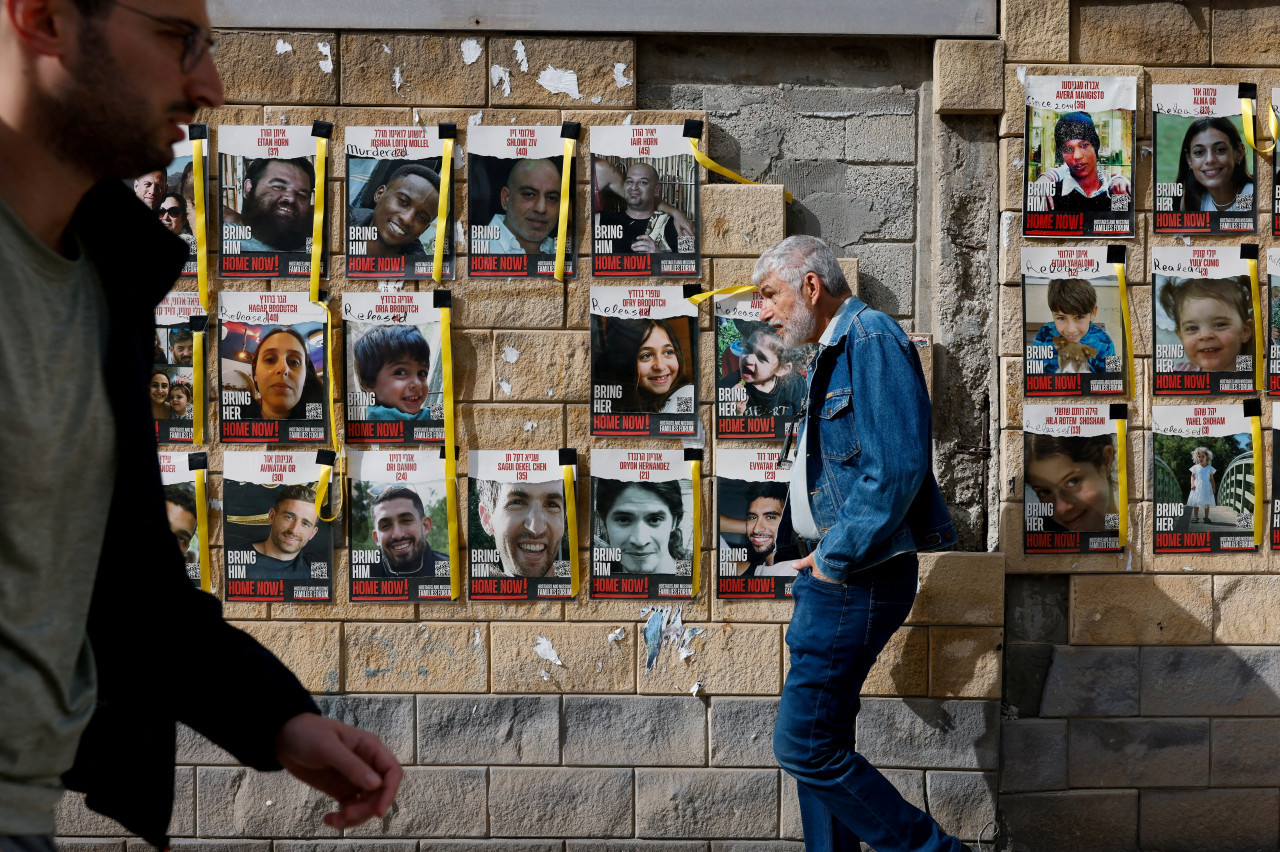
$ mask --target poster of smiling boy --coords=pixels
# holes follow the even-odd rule
[[[692,598],[692,558],[699,543],[694,525],[692,470],[683,450],[651,450],[639,451],[595,449],[591,456],[592,509],[591,590],[592,598]]]
[[[780,555],[779,531],[787,510],[789,472],[777,468],[779,450],[735,449],[719,449],[716,454],[717,534],[719,558],[716,595],[723,599],[765,599],[790,597],[792,581],[797,575],[793,561]]]
[[[1125,476],[1117,442],[1117,428],[1107,404],[1083,404],[1074,402],[1054,405],[1025,405],[1023,413],[1024,445],[1024,551],[1028,553],[1116,552],[1122,549],[1119,541],[1120,507],[1120,477]]]
[[[1242,258],[1242,250],[1251,246],[1152,246],[1154,306],[1154,395],[1181,395],[1246,394],[1255,392],[1255,355],[1262,354],[1254,325],[1252,280],[1248,261]]]
[[[434,443],[443,442],[443,365],[439,309],[434,307],[432,293],[397,292],[393,293],[346,293],[343,297],[344,342],[346,371],[346,440],[358,443]]]
[[[762,300],[758,289],[741,293],[715,297],[716,434],[718,438],[747,438],[780,439],[803,408],[809,361],[815,349],[808,345],[788,350],[772,326],[760,320]]]

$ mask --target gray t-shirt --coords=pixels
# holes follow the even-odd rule
[[[94,709],[96,693],[95,667],[86,634],[86,624],[116,472],[115,427],[104,378],[109,310],[97,272],[82,254],[70,261],[44,246],[0,199],[0,445],[0,678],[0,834],[52,834],[54,808],[63,791],[58,777],[72,766],[79,738]]]

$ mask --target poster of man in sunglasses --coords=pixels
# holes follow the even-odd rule
[[[173,159],[168,168],[158,168],[125,182],[133,189],[138,200],[155,213],[165,227],[188,245],[188,258],[182,269],[181,277],[195,277],[197,273],[197,239],[195,233],[198,216],[196,202],[191,127],[197,127],[204,133],[204,125],[180,125],[184,138],[172,145]],[[207,176],[207,154],[204,158],[204,172]]]

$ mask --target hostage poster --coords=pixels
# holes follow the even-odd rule
[[[443,416],[443,359],[439,310],[434,306],[431,292],[403,292],[395,293],[345,293],[342,301],[346,374],[346,438],[352,443],[436,443],[444,441]]]
[[[693,524],[693,474],[683,450],[615,450],[595,449],[591,458],[592,507],[591,518],[591,597],[596,598],[692,598],[692,558],[699,543]]]
[[[1280,396],[1280,249],[1269,248],[1266,255],[1268,283],[1268,327],[1267,348],[1268,354],[1267,395],[1272,396]]]
[[[437,228],[441,193],[451,193],[452,187],[442,184],[442,151],[438,125],[399,127],[347,127],[345,133],[346,171],[346,260],[348,278],[405,279],[431,279],[438,228],[444,240],[443,277],[450,280],[454,276],[455,248],[452,238],[453,204],[449,206],[449,220]]]
[[[723,599],[769,599],[790,597],[792,582],[798,573],[792,561],[779,558],[779,532],[787,510],[789,471],[777,469],[779,450],[719,449],[716,454],[717,536],[719,560],[716,595]]]
[[[1028,554],[1104,552],[1120,552],[1119,533],[1120,512],[1126,509],[1119,503],[1119,481],[1126,474],[1120,463],[1116,425],[1110,416],[1110,405],[1072,403],[1024,406],[1023,419],[1024,441],[1024,552]]]
[[[168,166],[152,170],[126,182],[133,190],[138,200],[154,213],[166,229],[183,240],[188,248],[188,256],[181,273],[181,277],[197,277],[197,239],[195,235],[197,220],[192,142],[190,137],[191,125],[179,125],[183,138],[172,145],[172,160]],[[206,153],[203,172],[208,174]],[[205,125],[195,125],[203,133]]]
[[[592,286],[591,291],[591,381],[592,389],[591,432],[592,436],[693,437],[697,432],[697,363],[698,324],[697,307],[686,299],[680,286],[658,286],[647,288]]]
[[[715,297],[716,437],[721,438],[783,439],[788,426],[797,418],[803,408],[807,384],[808,365],[815,348],[807,345],[787,349],[773,327],[759,319],[762,300],[758,289],[741,293]]]
[[[219,393],[222,442],[236,443],[321,443],[327,440],[327,413],[329,404],[327,313],[323,305],[311,302],[305,292],[246,292],[224,291],[219,298]]]
[[[331,524],[324,520],[316,499],[321,470],[313,452],[271,452],[227,451],[224,455],[223,483],[224,505],[224,550],[228,601],[331,602],[333,546]]]
[[[564,143],[558,126],[498,126],[476,125],[468,128],[469,275],[480,277],[554,277],[561,200]],[[564,274],[569,277],[576,270],[577,244],[572,196],[562,201],[569,206]],[[574,187],[574,162],[570,160],[570,187]]]
[[[592,199],[592,270],[594,276],[659,277],[699,277],[701,264],[698,224],[699,175],[697,162],[681,125],[636,126],[627,125],[590,127]]]
[[[571,597],[572,591],[571,535],[568,527],[569,503],[575,495],[566,493],[559,451],[472,450],[469,454],[469,506],[468,559],[470,567],[470,596],[472,600],[529,600]]]
[[[445,466],[439,450],[422,451],[350,451],[347,458],[351,493],[349,531],[350,598],[352,602],[447,600],[451,598],[449,546],[450,525],[447,509]]]
[[[198,502],[196,494],[196,478],[198,471],[191,468],[191,456],[205,457],[205,453],[159,452],[159,460],[167,520],[177,548],[182,555],[187,576],[195,586],[208,592],[208,566],[201,566],[201,544],[199,532],[202,527],[207,528],[207,506]]]
[[[194,420],[198,406],[194,388],[197,369],[203,376],[204,365],[195,363],[194,327],[205,329],[207,319],[198,294],[193,291],[170,291],[155,309],[155,353],[148,388],[157,441],[161,444],[193,443],[194,439]]]
[[[1132,237],[1135,233],[1134,170],[1137,81],[1135,77],[1065,77],[1028,75],[1025,80],[1026,119],[1024,157],[1024,235],[1050,237]]]
[[[309,127],[299,126],[219,126],[218,131],[219,176],[218,191],[221,226],[220,276],[226,278],[304,278],[310,275],[314,219],[315,159],[316,142]],[[327,276],[327,259],[319,274]],[[327,233],[327,222],[321,232]]]

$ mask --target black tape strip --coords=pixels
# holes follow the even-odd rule
[[[318,292],[318,301],[323,302],[327,302],[329,298],[329,291],[321,288]]]
[[[1113,403],[1109,405],[1109,410],[1110,419],[1115,420],[1128,420],[1128,403]]]
[[[195,315],[188,317],[190,329],[193,333],[201,333],[207,330],[209,319],[207,315]]]
[[[683,137],[688,138],[700,139],[703,133],[704,125],[703,121],[696,119],[686,119],[684,122],[683,133]]]
[[[1238,98],[1243,99],[1257,99],[1257,87],[1256,83],[1250,83],[1240,82],[1238,88]]]
[[[208,139],[208,129],[206,124],[202,123],[188,125],[188,137],[192,140],[204,140]]]
[[[559,464],[562,466],[577,464],[577,450],[574,448],[561,448],[559,451]]]
[[[452,299],[451,290],[447,289],[438,289],[432,291],[432,303],[434,308],[452,308]]]
[[[1258,244],[1242,244],[1240,247],[1240,258],[1247,260],[1257,260],[1259,257],[1259,248]]]
[[[562,138],[579,140],[581,132],[581,122],[571,122],[567,121],[562,123],[560,136]]]
[[[1125,263],[1127,256],[1127,246],[1116,244],[1107,246],[1107,251],[1106,262],[1111,263]]]
[[[316,456],[316,462],[321,465],[326,465],[332,467],[336,461],[336,452],[331,449],[322,449],[317,451]]]
[[[457,127],[456,123],[448,122],[442,122],[438,124],[438,138],[443,139],[457,139]]]
[[[684,284],[682,286],[683,298],[688,299],[702,292],[700,284]]]
[[[687,461],[702,461],[704,457],[703,449],[697,448],[686,448],[684,451],[684,459]]]
[[[207,452],[193,452],[188,455],[188,464],[189,470],[208,470],[208,456]]]
[[[1250,417],[1261,417],[1261,402],[1259,398],[1250,398],[1243,400],[1243,408],[1245,416]]]
[[[321,121],[318,120],[313,122],[312,131],[311,135],[314,137],[319,137],[331,139],[334,127],[333,122]]]

